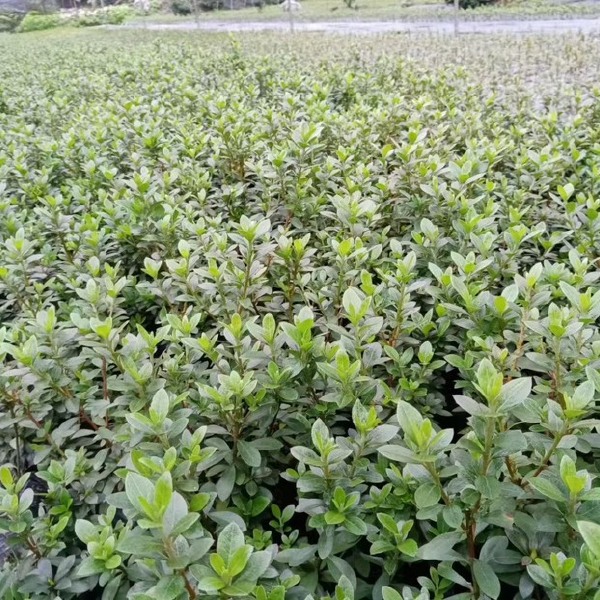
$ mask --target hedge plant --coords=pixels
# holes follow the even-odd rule
[[[288,44],[266,35],[231,43],[221,36],[184,37],[106,33],[62,40],[0,41],[9,58],[1,63],[0,128],[0,527],[4,545],[0,595],[5,599],[78,598],[165,600],[205,598],[334,599],[596,598],[600,571],[600,491],[598,487],[600,356],[598,101],[590,83],[600,54],[597,39],[558,36],[550,54],[545,39],[475,41],[455,39],[360,41],[301,36]],[[552,77],[562,60],[573,66],[559,86]],[[449,56],[474,69],[450,65]]]
[[[58,27],[61,22],[61,17],[57,14],[54,13],[50,14],[43,14],[32,12],[25,15],[16,28],[15,31],[22,33],[51,29]]]

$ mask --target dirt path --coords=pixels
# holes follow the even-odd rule
[[[600,33],[600,18],[577,18],[571,19],[525,20],[503,21],[481,21],[459,22],[459,33],[489,34],[494,33],[560,33],[567,32]],[[450,33],[454,31],[453,21],[365,21],[361,22],[333,21],[331,22],[298,22],[294,24],[296,31],[333,33],[340,34],[375,34],[409,32]],[[258,21],[235,22],[210,20],[198,23],[191,21],[172,23],[134,23],[120,27],[126,27],[153,30],[178,30],[182,31],[193,30],[228,32],[261,31],[288,31],[290,26],[288,20],[264,22]]]

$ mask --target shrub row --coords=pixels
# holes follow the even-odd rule
[[[597,38],[557,37],[550,54],[546,39],[476,41],[454,38],[353,40],[300,36],[289,42],[255,35],[242,44],[217,36],[179,37],[105,32],[62,42],[0,40],[7,57],[0,68],[0,266],[0,525],[7,548],[0,584],[2,598],[264,599],[595,598],[600,574],[597,399],[600,388],[600,316],[599,104],[591,86],[600,50]],[[470,68],[448,66],[457,57]]]
[[[111,6],[101,9],[60,14],[56,13],[44,14],[32,12],[28,13],[21,19],[16,15],[4,18],[6,22],[5,30],[23,33],[51,29],[61,26],[70,26],[83,27],[96,26],[110,24],[115,25],[122,24],[127,17],[131,15],[131,9],[127,6]]]

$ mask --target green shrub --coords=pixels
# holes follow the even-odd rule
[[[82,13],[70,20],[71,24],[77,27],[93,27],[102,25],[106,24],[106,20],[99,14],[95,12],[91,12],[89,13]]]
[[[4,14],[0,13],[0,32],[11,32],[15,31],[23,19],[23,15],[16,13]]]
[[[188,15],[192,13],[192,5],[190,0],[173,0],[171,3],[171,10],[174,14],[179,15]]]
[[[49,14],[27,13],[16,29],[16,31],[23,33],[42,30],[51,29],[59,26],[61,21],[59,16],[55,14]]]
[[[254,34],[231,42],[220,35],[182,36],[110,31],[55,40],[2,36],[0,47],[0,276],[0,554],[0,599],[89,598],[147,600],[219,599],[288,600],[595,599],[600,579],[599,401],[600,391],[600,192],[597,79],[599,38],[577,35],[546,38],[388,36],[364,39]]]
[[[128,18],[132,16],[132,9],[128,6],[114,6],[106,8],[106,22],[109,24],[117,25],[121,24]]]
[[[150,12],[153,13],[161,12],[169,9],[170,3],[168,0],[150,0]]]
[[[74,25],[80,27],[90,27],[110,24],[115,25],[122,24],[132,13],[131,9],[127,6],[112,6],[93,11],[83,12],[74,17],[70,22]]]

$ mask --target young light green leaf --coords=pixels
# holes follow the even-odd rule
[[[382,596],[383,600],[403,600],[402,597],[399,592],[392,588],[387,586],[382,587]]]
[[[223,559],[227,565],[229,565],[236,551],[244,546],[244,535],[242,531],[236,523],[231,523],[222,530],[217,539],[217,552]]]
[[[127,474],[125,481],[125,490],[128,498],[131,503],[140,513],[144,514],[144,509],[139,499],[141,498],[148,499],[154,498],[154,486],[150,480],[136,473],[131,472]]]
[[[245,568],[252,553],[253,548],[249,545],[244,545],[236,550],[233,554],[227,568],[229,575],[234,577],[240,574]]]

